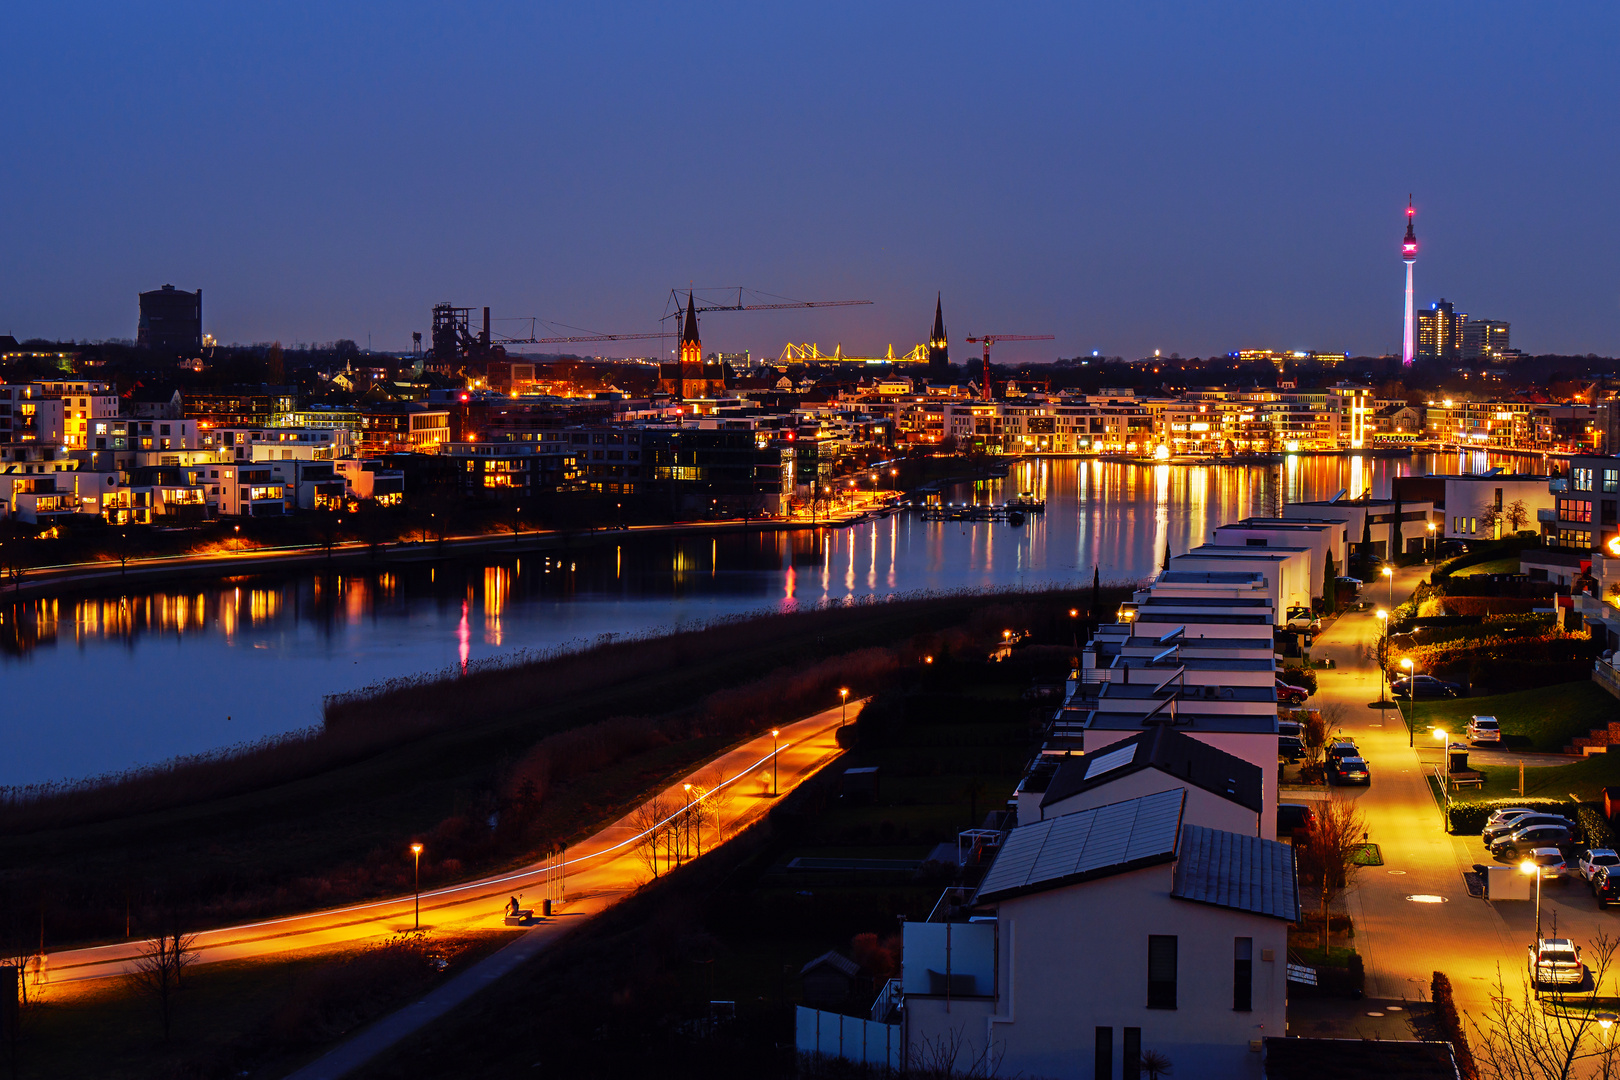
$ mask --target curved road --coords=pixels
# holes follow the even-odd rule
[[[415,896],[407,896],[200,932],[194,941],[199,963],[264,957],[316,947],[380,939],[414,927]],[[634,811],[566,851],[566,901],[561,912],[538,929],[562,928],[609,906],[642,884],[651,876],[634,839],[639,833]],[[687,799],[683,784],[717,789],[722,838],[728,838],[766,812],[776,800],[771,797],[772,736],[768,732],[736,746],[699,767],[660,793],[668,806],[681,807]],[[513,895],[538,915],[548,870],[543,863],[534,863],[519,870],[421,893],[421,925],[428,930],[502,929],[505,902]],[[841,753],[835,739],[843,711],[836,707],[780,728],[777,746],[778,791],[784,795]],[[133,941],[50,953],[47,959],[47,980],[52,986],[124,974],[144,943]],[[855,720],[864,702],[850,701],[847,716]]]

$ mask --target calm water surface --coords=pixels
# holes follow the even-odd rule
[[[1287,502],[1388,492],[1390,475],[1479,471],[1496,462],[1481,455],[1407,458],[1299,457],[1277,466],[1141,466],[1065,459],[1021,462],[1006,479],[958,487],[951,498],[999,501],[1026,490],[1045,495],[1048,510],[1021,525],[934,523],[899,514],[842,530],[708,538],[635,538],[575,552],[321,575],[260,576],[231,583],[0,605],[0,786],[91,775],[254,740],[318,723],[321,697],[398,675],[451,667],[478,658],[595,640],[601,635],[680,627],[728,613],[796,608],[866,594],[1089,581],[1094,563],[1105,580],[1144,579],[1158,566],[1167,542],[1178,553],[1202,541],[1219,524]]]

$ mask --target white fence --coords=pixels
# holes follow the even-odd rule
[[[796,1010],[796,1049],[802,1053],[814,1053],[841,1058],[858,1063],[883,1066],[899,1070],[903,1056],[902,1034],[899,1026],[798,1006]]]

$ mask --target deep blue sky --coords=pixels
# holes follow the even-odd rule
[[[776,354],[788,339],[866,350],[921,341],[941,289],[956,355],[968,333],[1054,333],[1057,342],[1005,347],[1006,360],[1089,353],[1205,355],[1242,346],[1397,351],[1400,345],[1402,212],[1409,190],[1418,199],[1418,301],[1445,296],[1473,315],[1509,319],[1524,350],[1614,353],[1620,308],[1617,11],[1614,5],[1432,4],[714,4],[686,10],[642,4],[55,4],[0,5],[0,333],[87,339],[134,336],[137,291],[167,282],[204,290],[205,328],[224,341],[352,339],[402,349],[443,299],[609,331],[652,330],[671,286],[739,284],[801,298],[869,298],[873,307],[782,314],[716,314],[703,321],[705,347]]]

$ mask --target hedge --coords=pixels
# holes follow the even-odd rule
[[[1278,673],[1278,679],[1286,684],[1303,688],[1314,694],[1318,688],[1316,671],[1298,667],[1286,667]]]
[[[1477,1080],[1478,1070],[1467,1043],[1461,1018],[1456,1007],[1451,983],[1444,973],[1437,971],[1432,975],[1431,996],[1436,1024],[1443,1039],[1452,1045],[1455,1062],[1462,1080]]]
[[[1506,807],[1520,807],[1539,812],[1555,813],[1571,818],[1572,804],[1565,800],[1500,798],[1485,800],[1454,800],[1448,808],[1448,831],[1453,835],[1480,834],[1483,830],[1487,819],[1494,810]]]
[[[1609,823],[1595,806],[1582,803],[1577,810],[1576,820],[1583,836],[1583,842],[1586,847],[1617,849],[1616,837]]]

